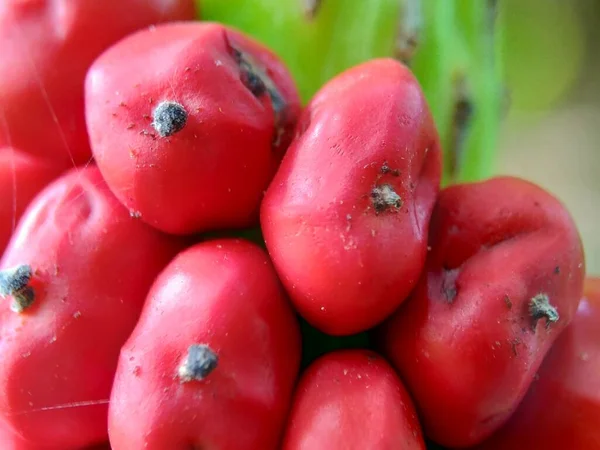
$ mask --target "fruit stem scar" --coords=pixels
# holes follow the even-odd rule
[[[187,123],[188,113],[182,105],[176,102],[170,101],[163,101],[153,110],[153,120],[152,125],[157,132],[162,137],[168,137],[182,130]]]
[[[540,319],[545,318],[546,320],[546,328],[550,327],[551,323],[556,323],[559,319],[559,315],[557,309],[550,304],[548,294],[540,293],[532,298],[529,303],[529,312],[530,316],[533,321],[532,327],[535,330],[537,323]]]
[[[374,187],[370,194],[371,200],[377,214],[385,211],[391,208],[398,210],[402,205],[402,199],[394,190],[392,186],[388,184],[383,184]]]
[[[202,344],[193,344],[188,348],[188,352],[178,369],[178,375],[181,382],[184,383],[192,381],[202,381],[217,368],[218,362],[218,356],[208,345]]]
[[[35,293],[33,289],[29,284],[31,280],[32,274],[31,266],[25,264],[0,271],[0,297],[5,298],[10,296],[13,300],[10,307],[11,310],[17,313],[21,313],[32,305],[35,299]]]

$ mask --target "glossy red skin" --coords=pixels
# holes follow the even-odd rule
[[[245,227],[258,223],[259,203],[288,144],[300,107],[300,101],[293,80],[281,61],[270,51],[249,38],[219,24],[195,21],[188,23],[169,24],[136,33],[109,49],[92,65],[86,81],[86,102],[87,120],[94,156],[108,184],[121,201],[148,223],[168,233],[187,234],[217,229]],[[277,131],[274,111],[268,93],[256,98],[243,83],[239,67],[233,58],[231,45],[252,55],[268,73],[288,104],[283,136],[278,145],[273,145]],[[162,101],[175,101],[184,106],[189,115],[184,129],[168,137],[161,137],[152,126],[152,112]]]
[[[333,449],[356,450],[370,449],[385,450],[425,450],[425,445],[412,400],[391,366],[381,357],[372,351],[362,350],[342,350],[329,353],[316,360],[306,369],[297,386],[282,450],[328,450]]]
[[[25,212],[0,264],[1,269],[28,263],[35,273],[32,282],[36,295],[35,304],[20,315],[9,310],[9,300],[2,300],[0,311],[0,393],[0,418],[10,430],[22,437],[22,445],[17,443],[13,450],[28,450],[32,447],[47,450],[65,450],[78,449],[107,440],[107,406],[120,348],[134,328],[147,293],[156,275],[182,247],[179,241],[162,234],[130,216],[105,185],[97,168],[92,166],[85,169],[72,170],[53,182],[36,197]]]
[[[13,145],[29,153],[72,164],[86,163],[91,156],[84,118],[84,83],[86,72],[92,62],[102,51],[128,34],[151,25],[167,21],[193,19],[195,15],[194,0],[119,0],[115,1],[75,0],[3,0],[0,4],[0,46],[2,53],[0,60],[0,101],[3,119],[0,123],[0,146]]]
[[[582,246],[578,232],[567,210],[555,197],[532,183],[513,177],[499,177],[482,182],[452,186],[440,193],[431,221],[429,254],[423,275],[411,297],[385,324],[380,331],[383,351],[399,371],[417,405],[426,435],[439,444],[450,447],[464,447],[477,444],[502,425],[513,412],[524,395],[549,348],[572,319],[581,298],[585,270]],[[546,293],[559,313],[560,319],[546,328],[545,319],[538,321],[535,331],[528,310],[529,299],[540,293]],[[453,288],[457,295],[452,299]]]
[[[108,443],[104,443],[99,445],[87,448],[86,450],[112,450],[110,444]]]
[[[26,207],[36,194],[57,177],[68,167],[35,157],[10,147],[0,148],[0,258],[16,226]]]
[[[0,442],[2,450],[51,450],[57,447],[45,447],[38,445],[29,443],[7,429],[3,429],[1,424],[0,427]],[[77,450],[112,450],[109,443],[100,444],[88,447],[81,447]]]
[[[110,440],[114,450],[144,449],[151,450],[187,450],[194,448],[229,450],[273,450],[278,449],[299,368],[301,347],[298,322],[265,251],[249,241],[233,239],[219,239],[198,244],[182,252],[158,277],[150,293],[140,321],[122,351],[116,376],[109,414],[109,428]],[[178,367],[191,344],[207,344],[219,357],[218,367],[203,380],[181,383],[177,376]]]
[[[556,341],[538,372],[538,377],[532,384],[527,394],[517,410],[506,425],[479,446],[476,450],[526,450],[537,448],[548,450],[576,449],[581,450],[598,450],[600,446],[600,278],[587,278],[586,283],[585,295],[572,322]]]
[[[38,445],[33,445],[29,444],[9,431],[4,430],[0,429],[0,442],[2,445],[2,450],[43,450],[52,449],[52,447],[42,447]],[[79,450],[112,450],[109,443],[102,443],[104,444],[95,445],[91,447],[80,447]]]
[[[421,89],[408,68],[390,59],[378,59],[356,66],[328,82],[315,96],[300,118],[297,134],[264,198],[261,211],[261,223],[268,250],[296,308],[308,322],[320,330],[333,335],[354,334],[376,325],[401,304],[417,281],[426,256],[428,223],[440,182],[441,159],[437,133]],[[404,203],[401,208],[376,214],[370,199],[372,188],[385,183],[392,185]],[[391,169],[400,171],[399,175],[381,173],[385,162]]]

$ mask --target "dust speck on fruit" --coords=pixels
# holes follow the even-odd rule
[[[392,175],[392,176],[396,177],[400,176],[400,172],[399,169],[393,169],[389,167],[387,160],[382,166],[380,169],[381,174],[385,175],[388,174]]]

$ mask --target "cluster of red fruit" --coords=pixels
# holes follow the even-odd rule
[[[303,107],[293,79],[277,55],[245,34],[220,24],[195,21],[190,1],[53,2],[13,1],[0,8],[0,43],[10,42],[0,64],[0,183],[3,193],[0,217],[0,296],[5,299],[0,314],[0,440],[2,450],[77,450],[99,445],[116,450],[425,449],[425,439],[451,448],[504,449],[600,449],[600,283],[590,281],[584,298],[585,268],[581,238],[566,208],[554,196],[528,181],[507,176],[440,189],[442,161],[438,133],[418,82],[407,67],[391,59],[376,59],[349,69],[330,81]],[[344,337],[368,332],[368,348],[332,350],[301,368],[304,339],[300,321],[330,337]]]

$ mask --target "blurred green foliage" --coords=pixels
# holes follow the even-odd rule
[[[565,99],[579,78],[585,64],[586,43],[585,38],[585,25],[577,10],[577,2],[569,0],[500,0],[500,15],[503,31],[500,43],[500,50],[503,61],[504,71],[503,75],[510,90],[512,112],[539,112],[549,111]]]

